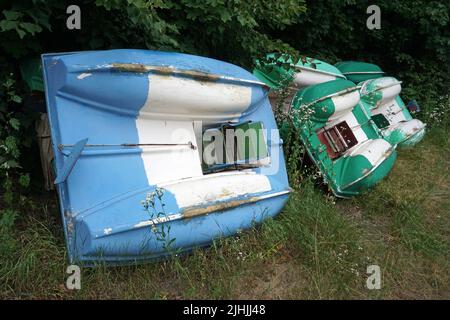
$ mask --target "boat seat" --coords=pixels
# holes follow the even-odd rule
[[[329,90],[322,93],[324,97],[331,96],[332,108],[326,98],[323,102],[321,96],[313,106],[314,110],[313,118],[316,122],[323,123],[316,131],[317,139],[326,147],[326,151],[329,157],[333,160],[339,158],[347,151],[367,140],[368,138],[361,126],[360,122],[354,115],[353,110],[358,106],[360,99],[359,93],[352,84],[344,80],[337,80],[333,82],[339,85],[336,93]],[[315,86],[318,88],[327,86],[327,83]],[[331,88],[332,82],[328,82]]]
[[[346,121],[342,121],[336,125],[325,129],[325,128],[317,132],[317,135],[321,143],[326,146],[327,152],[331,159],[335,159],[341,155],[347,150],[359,143]]]
[[[224,124],[217,128],[212,128],[205,131],[203,143],[204,147],[203,157],[204,161],[204,171],[207,172],[235,168],[256,167],[265,166],[270,164],[270,160],[264,127],[262,122],[256,122],[246,121],[246,122],[235,124]]]

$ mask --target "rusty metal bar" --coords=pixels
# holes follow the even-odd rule
[[[196,150],[197,148],[190,140],[189,142],[184,144],[180,143],[179,144],[173,143],[175,144],[163,143],[134,143],[112,144],[86,144],[85,147],[129,147],[150,146],[165,146],[169,147],[178,146],[189,146],[191,149]],[[74,145],[69,144],[63,145],[65,144],[59,144],[58,147],[61,150],[68,147],[74,147]]]

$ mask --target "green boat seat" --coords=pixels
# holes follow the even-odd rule
[[[265,131],[262,122],[254,122],[249,121],[241,123],[235,124],[228,123],[216,128],[207,129],[203,135],[203,156],[204,162],[203,169],[206,171],[217,171],[240,167],[256,167],[265,166],[270,164],[270,157],[269,157]]]
[[[380,67],[374,64],[364,62],[352,61],[342,61],[344,62],[339,62],[334,65],[346,78],[356,84],[366,80],[378,78],[383,77],[385,73]]]

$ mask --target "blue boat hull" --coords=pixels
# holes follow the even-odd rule
[[[122,264],[146,261],[209,244],[215,239],[232,235],[280,212],[288,198],[289,188],[280,137],[268,133],[267,142],[271,161],[269,165],[221,173],[206,174],[202,173],[200,147],[194,128],[199,121],[205,127],[233,122],[260,121],[269,132],[278,130],[267,95],[267,88],[248,72],[234,65],[211,59],[183,54],[138,50],[113,50],[106,51],[43,55],[43,61],[47,106],[55,155],[56,179],[70,262]],[[150,209],[143,204],[149,195],[160,189],[165,193],[153,202]]]

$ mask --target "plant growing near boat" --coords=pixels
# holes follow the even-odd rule
[[[290,52],[288,53],[276,53],[264,56],[257,60],[257,67],[270,73],[275,68],[281,68],[286,72],[279,72],[280,77],[277,88],[273,91],[276,97],[276,103],[274,107],[275,118],[280,129],[280,134],[283,141],[283,149],[285,156],[289,178],[294,188],[298,188],[303,180],[312,178],[314,180],[322,176],[319,170],[315,167],[307,165],[308,157],[306,149],[304,144],[300,138],[300,130],[294,122],[312,129],[311,117],[314,111],[310,106],[299,109],[292,109],[292,97],[296,95],[297,88],[293,85],[294,73],[292,69],[292,62],[301,60],[305,64],[307,57],[298,57],[297,52]],[[298,69],[294,72],[300,72]]]
[[[16,182],[22,187],[28,187],[30,180],[28,174],[21,172],[22,167],[19,163],[20,156],[21,132],[23,125],[19,117],[12,111],[12,107],[22,102],[22,98],[17,92],[15,88],[15,80],[12,73],[4,77],[0,87],[0,172],[0,176],[2,180],[3,194],[3,199],[8,206],[12,205],[14,200],[14,185]]]
[[[164,223],[164,219],[166,216],[165,205],[163,201],[163,198],[165,190],[164,188],[156,187],[154,191],[147,193],[145,200],[141,202],[143,206],[150,216],[150,220],[154,221],[156,223],[151,224],[151,231],[156,235],[156,240],[162,243],[162,248],[166,251],[171,255],[176,254],[176,250],[172,246],[176,239],[170,237],[170,233],[171,227],[169,223]]]
[[[435,101],[428,99],[426,107],[423,116],[426,122],[429,127],[435,127],[440,125],[444,125],[450,123],[450,118],[448,112],[450,105],[450,95],[448,94],[438,97]]]
[[[1,209],[0,214],[0,260],[4,257],[12,254],[16,249],[18,243],[14,236],[14,226],[16,221],[20,216],[20,211],[21,207],[30,202],[19,192],[29,187],[30,179],[29,174],[25,172],[20,164],[21,146],[29,141],[23,137],[26,131],[28,123],[24,118],[24,114],[18,114],[15,110],[22,101],[22,98],[16,87],[16,81],[13,73],[4,72],[0,76],[0,196]]]

